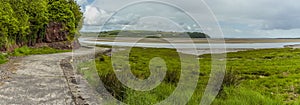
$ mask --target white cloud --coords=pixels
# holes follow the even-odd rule
[[[230,37],[300,37],[300,6],[297,0],[287,0],[283,1],[275,0],[205,0],[215,14],[224,32],[224,34]],[[92,4],[86,5],[92,1],[90,0],[76,0],[80,4],[84,4],[85,10],[85,24],[92,25],[100,25],[104,23],[109,16],[117,10],[123,7],[128,3],[139,0],[95,0]],[[199,6],[199,2],[202,0],[163,0],[161,1],[171,2],[176,5],[178,5],[185,9],[187,13],[194,14],[195,18],[201,20],[205,20],[211,17],[206,17],[206,14],[202,10],[202,6]],[[158,7],[145,6],[143,7],[138,7],[127,12],[122,15],[114,17],[111,21],[111,28],[119,28],[125,26],[131,26],[129,25],[133,20],[137,20],[142,16],[139,16],[129,13],[134,12],[148,10],[152,8],[156,8]],[[195,28],[193,23],[190,23],[184,20],[184,18],[180,17],[178,12],[166,8],[159,11],[155,11],[152,13],[144,13],[147,14],[154,14],[169,15],[171,19],[178,21],[184,27],[188,29]],[[150,25],[145,23],[144,25]],[[206,30],[205,26],[203,30]],[[211,30],[215,30],[212,27]]]
[[[90,25],[100,25],[104,23],[106,19],[107,20],[110,17],[111,13],[107,13],[107,12],[103,10],[98,8],[91,5],[87,5],[89,6],[86,6],[86,9],[84,13],[84,21],[85,23],[83,24]]]

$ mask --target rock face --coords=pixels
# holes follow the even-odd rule
[[[67,36],[69,32],[62,28],[64,27],[63,24],[55,22],[50,22],[47,26],[46,30],[45,41],[45,42],[49,43],[54,42],[67,41],[67,39],[68,41]]]
[[[55,22],[51,22],[47,25],[46,32],[44,42],[45,43],[41,43],[36,47],[43,46],[47,46],[52,48],[61,49],[76,49],[80,47],[78,40],[74,39],[75,40],[71,41],[68,39],[69,31],[63,28],[66,27],[61,23]]]

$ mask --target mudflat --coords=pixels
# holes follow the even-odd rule
[[[212,38],[208,39],[204,38],[192,38],[194,39],[186,38],[138,38],[120,37],[116,38],[110,37],[103,37],[95,38],[97,37],[91,38],[93,37],[89,37],[85,39],[87,39],[91,41],[95,41],[114,42],[137,42],[135,41],[146,43],[166,43],[169,41],[171,41],[175,43],[186,43],[191,42],[191,40],[195,43],[225,43],[223,42],[230,43],[279,43],[296,42],[300,42],[300,38],[291,38],[289,39],[290,38],[283,39],[285,38],[280,39],[270,38],[230,38],[220,39]]]

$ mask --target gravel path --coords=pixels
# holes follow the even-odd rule
[[[69,52],[69,53],[52,54],[44,55],[35,55],[24,57],[16,58],[11,60],[7,63],[0,66],[0,105],[20,104],[25,105],[38,105],[42,104],[47,105],[76,105],[87,104],[93,105],[100,104],[101,100],[99,96],[95,95],[86,82],[80,75],[77,75],[73,68],[72,63],[72,57],[77,57],[88,58],[92,59],[95,50],[82,48],[74,53]],[[103,48],[96,51],[100,53],[109,50],[107,49],[103,49]]]

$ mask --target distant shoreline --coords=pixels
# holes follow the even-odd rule
[[[300,48],[300,44],[296,44],[292,45],[286,45],[283,47],[288,48]]]
[[[193,43],[225,43],[223,42],[228,43],[281,43],[296,42],[300,42],[300,39],[284,38],[277,39],[269,38],[271,39],[265,38],[234,38],[216,39],[215,39],[197,38],[193,38]],[[161,39],[163,38],[144,38],[141,40],[139,40],[140,38],[119,37],[118,36],[118,40],[115,40],[115,38],[109,37],[100,37],[96,39],[95,38],[97,37],[87,37],[83,39],[85,39],[91,41],[116,42],[134,42],[138,40],[140,41],[138,42],[145,43],[168,43],[165,39],[166,39],[175,43],[185,43],[190,42],[192,41],[188,38],[167,38]]]

